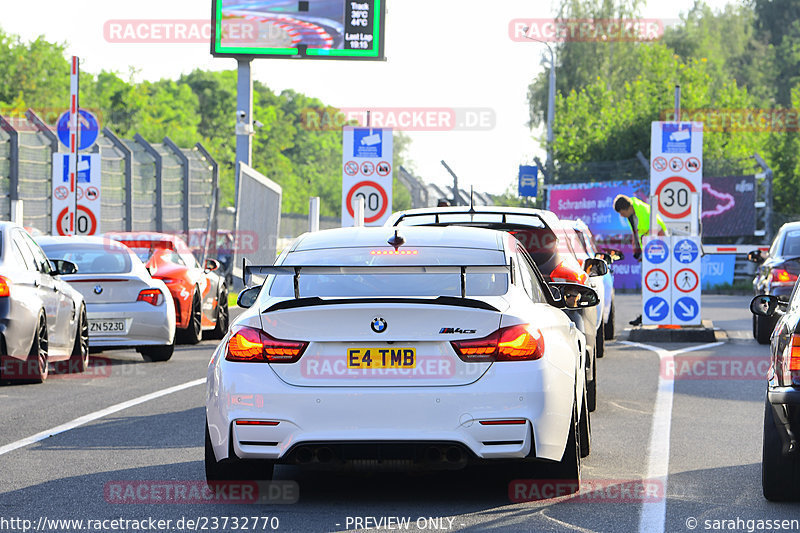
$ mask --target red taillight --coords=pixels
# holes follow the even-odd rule
[[[585,284],[588,277],[586,273],[582,270],[574,269],[562,262],[550,274],[551,281],[556,282],[567,282],[572,283]]]
[[[10,297],[10,290],[11,282],[6,278],[0,275],[0,297]]]
[[[800,335],[793,335],[790,355],[789,368],[790,372],[800,371]]]
[[[143,289],[139,294],[136,301],[143,301],[148,303],[154,306],[158,306],[161,302],[162,295],[160,290],[156,289]]]
[[[772,278],[774,282],[783,283],[789,283],[793,284],[798,278],[797,274],[793,274],[784,269],[777,268],[772,270]]]
[[[238,426],[244,425],[257,426],[275,426],[280,425],[278,421],[251,420],[250,420],[236,420],[235,423]]]
[[[466,362],[524,361],[540,359],[544,353],[544,341],[542,333],[537,329],[532,328],[528,325],[518,325],[500,329],[488,336],[481,339],[474,339],[458,341],[451,341],[451,345],[462,360]]]
[[[291,363],[297,362],[308,345],[308,342],[282,340],[273,338],[265,332],[259,329],[244,326],[234,329],[233,333],[228,342],[228,348],[226,359],[230,361],[245,362]]]
[[[506,420],[483,420],[479,421],[479,425],[519,425],[526,424],[527,421],[524,419],[510,419]]]

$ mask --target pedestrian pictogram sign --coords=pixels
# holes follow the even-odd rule
[[[657,269],[650,270],[645,277],[645,285],[650,292],[657,293],[661,292],[667,289],[669,285],[669,277],[663,269]]]

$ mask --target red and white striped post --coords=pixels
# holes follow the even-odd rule
[[[69,174],[70,178],[69,199],[69,229],[66,233],[72,235],[76,235],[77,197],[77,189],[79,141],[80,132],[79,123],[79,58],[73,55],[71,61],[70,86],[70,117],[69,121],[70,139]]]

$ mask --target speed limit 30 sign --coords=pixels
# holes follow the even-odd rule
[[[662,181],[658,186],[655,193],[658,197],[660,215],[670,219],[683,219],[687,217],[691,214],[691,203],[692,193],[696,193],[697,189],[688,179],[678,176],[672,176]]]

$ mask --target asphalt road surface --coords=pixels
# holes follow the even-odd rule
[[[276,468],[276,478],[296,482],[297,503],[232,504],[216,498],[206,503],[167,503],[169,487],[192,491],[203,482],[204,377],[214,341],[178,349],[170,362],[147,364],[133,351],[108,352],[93,358],[94,369],[83,377],[53,377],[44,385],[3,385],[0,394],[0,531],[148,531],[288,531],[323,532],[353,529],[376,531],[745,531],[800,530],[800,504],[770,504],[761,496],[760,467],[765,384],[763,368],[769,350],[751,340],[748,297],[705,295],[703,315],[721,329],[722,342],[710,345],[636,345],[610,341],[598,366],[598,408],[592,417],[592,454],[583,461],[584,489],[579,495],[533,501],[512,501],[554,488],[542,480],[536,485],[508,485],[514,473],[502,468],[440,473],[368,473],[317,472],[284,466]],[[617,306],[618,336],[638,311],[639,296],[620,295]],[[55,521],[83,520],[82,524]]]

